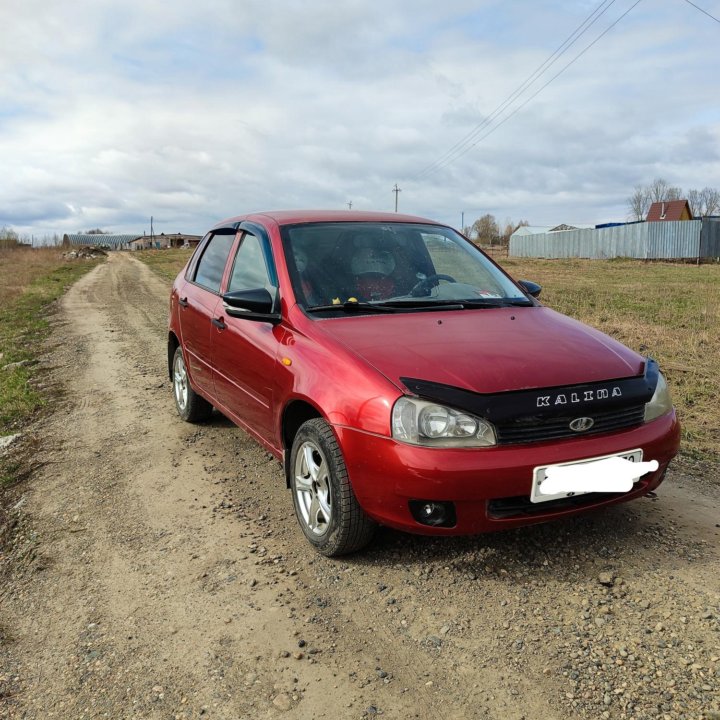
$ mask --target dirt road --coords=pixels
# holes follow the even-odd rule
[[[201,427],[182,423],[175,414],[164,354],[168,287],[135,259],[117,252],[75,286],[62,301],[48,358],[51,379],[65,387],[68,398],[59,411],[33,428],[43,466],[25,486],[18,513],[21,525],[14,549],[15,576],[1,588],[0,716],[12,718],[357,718],[383,715],[388,718],[718,718],[720,691],[720,504],[716,495],[699,493],[690,479],[673,475],[656,497],[577,520],[490,536],[439,541],[383,531],[367,553],[333,562],[311,551],[295,522],[279,464],[220,415]]]

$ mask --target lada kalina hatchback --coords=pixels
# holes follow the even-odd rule
[[[377,523],[410,532],[444,535],[479,533],[554,519],[642,496],[658,486],[679,446],[679,425],[659,366],[598,331],[545,307],[536,299],[541,288],[528,281],[516,282],[463,236],[447,226],[416,217],[380,213],[287,211],[240,216],[221,222],[206,235],[172,286],[167,356],[177,410],[186,422],[203,421],[215,407],[281,460],[300,528],[313,547],[328,556],[351,552],[368,544]]]

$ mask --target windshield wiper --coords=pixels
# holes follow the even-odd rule
[[[392,313],[397,312],[396,308],[382,304],[355,301],[348,302],[314,306],[306,308],[306,311],[310,313],[321,312],[346,312],[350,313],[359,311],[363,312]]]
[[[479,308],[500,308],[514,306],[528,307],[533,306],[533,302],[523,299],[481,298],[470,298],[468,299],[449,299],[445,300],[419,299],[396,299],[387,301],[383,304],[389,306],[406,308],[431,309],[436,308],[440,310],[470,309]]]
[[[417,298],[411,299],[395,299],[386,301],[382,304],[388,307],[407,309],[415,309],[430,310],[434,309],[443,310],[457,310],[464,309],[464,301],[454,300],[426,300]]]

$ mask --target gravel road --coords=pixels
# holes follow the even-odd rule
[[[165,336],[168,287],[137,260],[117,252],[69,290],[56,316],[53,343],[43,361],[50,382],[67,392],[60,409],[29,430],[40,467],[21,489],[14,540],[2,563],[0,638],[0,718],[331,718],[547,719],[584,718],[720,718],[720,501],[716,492],[674,472],[656,496],[574,520],[481,537],[435,540],[382,530],[368,552],[337,561],[320,557],[309,548],[296,524],[279,463],[220,415],[200,427],[184,424],[175,414],[166,368]]]

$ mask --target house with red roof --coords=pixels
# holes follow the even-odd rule
[[[689,204],[687,200],[672,200],[670,201],[661,201],[652,203],[650,207],[646,218],[647,222],[674,221],[692,220],[693,216]]]

